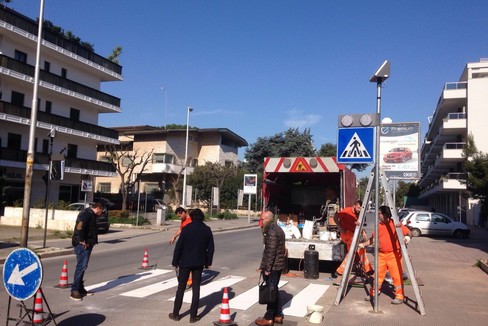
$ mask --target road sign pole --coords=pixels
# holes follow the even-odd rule
[[[374,231],[377,238],[379,233],[378,227],[379,195],[379,160],[380,155],[379,151],[380,135],[380,125],[378,124],[375,128],[375,172],[374,176],[375,188],[375,224]],[[377,81],[377,97],[376,110],[378,121],[381,121],[381,94],[382,80],[380,77]],[[374,276],[374,311],[378,313],[378,273],[375,273]],[[374,252],[375,252],[374,259],[374,265],[375,271],[378,271],[379,259],[378,261],[379,253],[379,247],[378,245],[379,241],[375,241]]]

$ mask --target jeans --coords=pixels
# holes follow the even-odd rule
[[[178,274],[178,286],[174,303],[173,314],[179,317],[179,312],[181,308],[185,289],[186,289],[188,279],[191,271],[192,275],[192,300],[190,310],[190,317],[197,317],[198,308],[199,308],[200,291],[200,287],[203,269],[203,266],[199,267],[195,267],[187,268],[180,267]]]
[[[74,246],[74,252],[77,258],[77,263],[74,275],[73,283],[72,284],[71,291],[79,291],[84,288],[83,283],[84,274],[88,266],[88,264],[93,247],[91,246],[86,250],[82,245],[78,244],[78,245]]]
[[[278,286],[280,279],[281,275],[281,271],[273,271],[267,276],[265,275],[264,277],[267,281],[271,285],[276,287],[276,300],[273,302],[275,303],[267,304],[267,308],[266,312],[264,316],[265,319],[270,320],[274,319],[274,317],[281,316],[282,318],[283,314],[282,309],[283,309],[280,295]]]

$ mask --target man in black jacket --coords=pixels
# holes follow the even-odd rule
[[[282,271],[286,269],[286,259],[285,236],[284,231],[274,221],[274,215],[271,211],[267,211],[262,214],[261,220],[262,219],[264,242],[264,249],[260,269],[263,274],[264,279],[272,286],[276,287],[276,297],[274,302],[267,305],[267,309],[263,318],[258,318],[254,323],[261,326],[267,325],[282,324],[283,320],[282,303],[278,288],[279,283]]]
[[[169,318],[176,321],[180,320],[179,312],[181,308],[185,289],[190,272],[192,273],[193,282],[192,287],[192,300],[190,310],[190,323],[196,322],[201,319],[197,314],[200,296],[200,286],[203,269],[208,268],[212,265],[214,250],[214,243],[212,231],[207,225],[203,223],[204,217],[204,213],[199,209],[194,209],[189,214],[192,220],[192,222],[184,227],[176,244],[172,261],[172,265],[177,272],[178,278],[178,286],[174,303],[173,312],[169,314]]]
[[[101,203],[96,203],[91,207],[89,207],[79,213],[76,222],[72,238],[72,244],[77,258],[77,262],[72,285],[70,298],[77,301],[82,300],[83,296],[94,294],[85,290],[83,280],[85,271],[86,271],[93,247],[98,243],[97,220],[97,216],[101,215],[103,211],[103,207]]]

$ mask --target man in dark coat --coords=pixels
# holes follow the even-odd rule
[[[77,301],[82,300],[82,297],[93,294],[92,292],[88,292],[84,287],[84,282],[83,280],[85,271],[86,271],[93,247],[98,243],[97,216],[101,215],[103,211],[103,207],[101,203],[96,203],[91,207],[89,207],[79,213],[77,217],[72,238],[72,243],[77,260],[77,262],[72,285],[70,298]]]
[[[282,303],[278,288],[279,283],[282,271],[284,271],[286,267],[286,259],[285,236],[284,231],[277,224],[274,220],[274,215],[271,211],[267,211],[262,214],[261,220],[262,219],[264,242],[264,249],[260,267],[260,269],[263,274],[264,279],[272,286],[276,287],[276,298],[274,302],[267,305],[267,309],[263,318],[258,318],[254,323],[261,326],[267,325],[282,324],[283,320]]]
[[[169,314],[169,318],[176,321],[180,320],[179,312],[181,308],[184,294],[189,276],[191,271],[193,276],[192,293],[192,300],[190,310],[190,323],[196,322],[201,319],[197,314],[200,296],[200,286],[203,269],[208,268],[212,265],[214,250],[214,243],[212,231],[207,225],[203,223],[204,217],[204,213],[199,209],[194,209],[189,214],[191,218],[192,222],[183,228],[175,247],[172,264],[177,272],[178,278],[178,285],[174,305],[173,312]]]

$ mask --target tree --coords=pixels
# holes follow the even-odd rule
[[[119,58],[122,53],[122,47],[120,46],[118,46],[114,48],[112,54],[111,54],[106,58],[109,60],[117,64],[119,64]]]
[[[105,156],[108,160],[108,162],[112,164],[116,170],[121,180],[122,209],[127,209],[127,197],[130,191],[139,180],[147,165],[151,160],[154,149],[148,152],[140,153],[139,149],[132,149],[132,143],[125,143],[127,144],[115,145],[105,145]],[[138,170],[138,174],[134,172]]]
[[[196,189],[198,189],[198,193],[197,198],[205,202],[209,207],[212,205],[211,201],[212,187],[217,187],[219,192],[219,200],[220,198],[220,191],[223,187],[225,181],[229,178],[237,173],[237,169],[233,164],[229,165],[221,165],[220,163],[206,162],[205,165],[197,166],[189,177],[189,183]],[[220,203],[217,207],[217,212],[220,212]]]
[[[315,156],[315,151],[313,145],[312,137],[310,133],[310,129],[305,129],[302,133],[297,128],[291,128],[283,132],[270,137],[259,137],[256,142],[248,147],[245,152],[246,166],[247,170],[251,173],[262,172],[264,159],[266,157],[304,157]]]
[[[463,155],[466,159],[464,164],[464,168],[467,174],[466,183],[467,189],[473,198],[479,199],[481,205],[480,214],[480,222],[484,224],[488,215],[488,155],[478,150],[475,144],[474,138],[472,134],[469,134],[463,151]]]
[[[326,144],[322,144],[319,150],[318,155],[318,156],[325,157],[335,157],[337,154],[337,147],[335,144],[329,143],[324,143]]]

